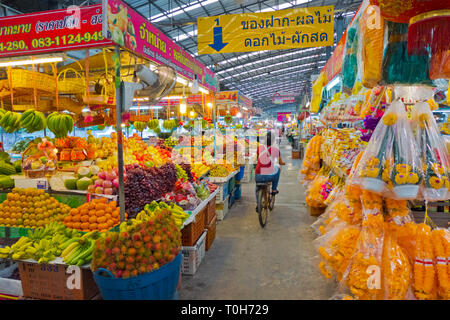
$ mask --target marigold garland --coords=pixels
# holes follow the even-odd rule
[[[417,298],[423,300],[431,300],[436,299],[436,284],[435,277],[434,256],[431,232],[431,228],[423,222],[418,227],[416,238],[416,240],[414,270],[414,293]]]
[[[436,264],[436,268],[438,279],[438,291],[439,295],[442,299],[449,300],[450,298],[450,232],[446,229],[436,229],[432,231],[432,237],[434,253]]]

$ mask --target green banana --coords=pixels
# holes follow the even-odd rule
[[[61,254],[61,258],[62,256],[64,259],[71,253],[72,253],[73,250],[78,247],[78,241],[74,242],[73,242],[65,248]]]

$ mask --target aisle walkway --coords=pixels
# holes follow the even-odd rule
[[[304,200],[304,191],[297,179],[301,161],[291,158],[291,148],[283,138],[281,149],[283,159],[286,163],[282,170],[279,189],[274,210],[271,215],[265,229],[261,229],[255,209],[254,183],[243,184],[242,197],[230,210],[223,221],[218,222],[215,241],[202,262],[195,276],[183,276],[182,288],[179,295],[181,299],[328,299],[334,294],[335,286],[330,281],[326,281],[317,268],[317,255],[312,243],[315,236],[310,226],[316,219],[308,215]]]

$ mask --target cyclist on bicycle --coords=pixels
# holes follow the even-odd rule
[[[272,146],[272,132],[268,130],[267,135],[267,145],[262,144],[258,146],[257,153],[257,162],[255,170],[255,183],[265,183],[271,181],[272,183],[272,193],[277,194],[278,192],[277,187],[279,182],[280,174],[280,165],[285,165],[281,157],[280,149],[275,146]],[[259,135],[256,140],[259,142]]]

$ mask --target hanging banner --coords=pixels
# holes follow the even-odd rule
[[[239,93],[238,100],[239,100],[239,104],[240,104],[248,108],[251,108],[252,106],[252,100],[245,96]]]
[[[228,103],[232,102],[236,103],[238,100],[238,95],[239,95],[238,91],[222,91],[218,93],[216,93],[216,103]]]
[[[336,75],[340,73],[342,69],[343,57],[346,35],[346,31],[345,31],[342,36],[335,49],[332,55],[324,66],[321,72],[325,72],[326,76],[326,80],[325,84],[326,84],[333,79]]]
[[[117,44],[128,49],[134,53],[150,60],[158,64],[163,64],[173,67],[180,74],[192,80],[196,78],[200,84],[216,92],[217,84],[217,80],[213,72],[185,51],[180,48],[177,44],[150,23],[146,18],[135,11],[121,0],[103,0],[103,35]]]
[[[10,16],[0,18],[0,57],[4,57],[22,55],[29,55],[60,51],[77,50],[84,48],[112,45],[112,41],[105,39],[102,35],[102,7],[101,4],[83,7],[70,7],[66,9],[57,10]]]
[[[247,13],[197,18],[197,25],[198,32],[197,37],[199,54],[207,54],[241,52],[313,47],[332,46],[334,39],[334,6],[299,8],[282,10],[271,12]]]

